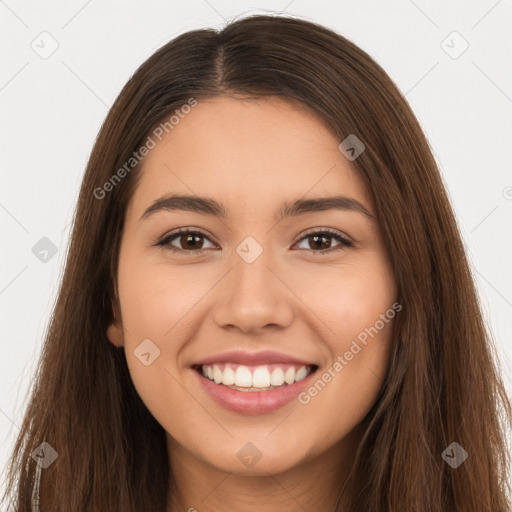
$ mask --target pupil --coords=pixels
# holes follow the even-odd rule
[[[186,239],[187,241],[185,245],[187,245],[190,247],[195,248],[193,243],[194,242],[190,243],[189,242],[191,238],[196,239],[200,238],[199,236],[192,234],[188,234],[190,235],[186,235]]]
[[[319,244],[319,247],[328,249],[330,245],[330,243],[326,240],[330,237],[323,236],[325,235],[317,236],[319,235],[313,235],[315,236],[310,236],[310,241],[314,241],[312,245],[318,244],[319,240],[319,239],[323,239],[324,242]],[[185,245],[186,245],[190,247],[195,248],[193,239],[197,242],[198,239],[200,239],[200,236],[192,234],[188,234],[190,235],[185,235],[186,241]]]
[[[325,241],[329,238],[323,235],[320,236],[316,235],[311,237],[309,238],[311,238],[316,242],[314,243],[318,242],[318,239],[322,239]],[[320,247],[323,248],[329,248],[330,244],[328,241],[320,245]]]

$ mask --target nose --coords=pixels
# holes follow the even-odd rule
[[[272,260],[270,253],[264,251],[256,260],[249,263],[235,252],[232,259],[232,268],[217,290],[219,298],[214,310],[214,320],[220,328],[237,328],[246,333],[257,333],[263,330],[285,328],[291,323],[293,316],[293,308],[292,303],[294,295],[287,286],[286,281]]]

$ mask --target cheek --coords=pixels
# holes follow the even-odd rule
[[[392,341],[393,319],[396,315],[393,305],[396,298],[396,290],[394,278],[391,270],[382,259],[377,258],[363,265],[360,260],[357,264],[334,267],[326,274],[324,268],[309,280],[315,285],[304,287],[303,292],[308,304],[312,304],[315,315],[329,328],[322,327],[325,341],[329,347],[331,360],[319,373],[317,383],[311,391],[311,395],[303,399],[311,401],[311,407],[315,414],[321,414],[325,407],[335,410],[342,404],[345,413],[352,419],[354,414],[360,421],[373,404],[383,383],[388,364]],[[342,423],[348,418],[340,419]],[[316,329],[320,328],[318,323]]]
[[[327,446],[336,442],[361,423],[375,403],[383,384],[389,362],[389,356],[393,341],[392,337],[393,319],[389,318],[381,329],[376,328],[374,323],[369,327],[364,328],[354,337],[346,336],[342,330],[343,325],[339,324],[340,334],[332,343],[332,360],[325,367],[320,369],[309,387],[299,397],[299,402],[304,407],[303,424],[305,430],[318,432],[318,418],[325,418],[325,437],[322,442]],[[352,326],[352,331],[358,331],[359,327]]]
[[[188,287],[181,283],[177,272],[172,273],[162,265],[144,263],[143,255],[123,255],[120,261],[118,278],[124,335],[124,344],[127,363],[134,386],[147,407],[154,415],[162,406],[162,397],[172,406],[173,399],[180,400],[178,395],[170,391],[176,389],[176,379],[180,378],[177,372],[177,359],[180,348],[179,343],[170,343],[169,340],[177,339],[174,327],[190,309],[191,296],[194,285]]]
[[[175,326],[190,312],[201,297],[205,294],[215,281],[211,275],[209,280],[200,272],[195,273],[183,268],[178,267],[173,269],[166,263],[149,261],[141,265],[134,265],[136,258],[126,261],[123,267],[119,269],[120,292],[124,324],[128,331],[139,336],[152,337],[163,340],[170,336]],[[138,261],[143,261],[142,256]],[[211,280],[212,284],[208,285]]]
[[[371,395],[377,392],[384,378],[388,362],[392,339],[394,311],[392,307],[395,299],[395,290],[384,273],[378,277],[374,275],[359,278],[358,284],[353,284],[352,293],[345,297],[340,309],[334,330],[339,333],[333,340],[334,358],[342,357],[342,363],[344,367],[339,374],[344,374],[345,385],[349,391],[357,394],[359,390],[364,390]]]
[[[307,279],[299,279],[298,274],[294,276],[294,288],[298,296],[302,298],[318,319],[322,321],[324,325],[322,331],[332,350],[337,353],[344,352],[346,346],[362,332],[376,323],[379,319],[392,305],[396,297],[395,283],[391,269],[378,257],[364,262],[360,259],[356,261],[334,266],[320,266],[309,270]],[[300,282],[304,283],[298,288]]]

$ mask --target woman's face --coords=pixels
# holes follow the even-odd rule
[[[396,283],[376,219],[365,212],[375,215],[371,199],[354,164],[339,149],[340,140],[316,117],[282,99],[248,100],[219,97],[200,102],[170,128],[144,158],[141,180],[128,207],[121,246],[117,283],[121,320],[108,328],[109,340],[124,348],[134,386],[149,410],[168,433],[169,452],[230,473],[260,474],[280,472],[321,456],[343,456],[349,436],[373,406],[385,376],[391,344]],[[348,198],[337,203],[307,203],[337,196]],[[171,195],[191,198],[166,202]],[[171,236],[183,228],[194,233]],[[222,217],[213,204],[222,207]]]

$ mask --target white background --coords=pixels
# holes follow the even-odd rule
[[[394,0],[229,2],[225,0],[160,1],[144,2],[86,0],[42,2],[0,1],[0,43],[1,47],[0,104],[2,109],[0,166],[2,183],[0,191],[1,254],[0,293],[1,320],[0,399],[0,471],[2,471],[20,425],[32,376],[60,280],[77,193],[95,137],[108,110],[128,78],[155,50],[182,32],[203,27],[219,28],[236,15],[285,11],[289,14],[319,22],[352,40],[380,63],[406,96],[430,141],[454,206],[480,294],[485,317],[494,335],[508,392],[512,393],[512,275],[510,266],[512,242],[512,72],[512,0],[458,1]],[[58,248],[57,254],[44,264],[30,250],[43,237],[48,237]],[[55,53],[43,60],[30,45],[50,47],[50,36],[38,36],[45,30],[59,43]],[[445,51],[458,52],[462,47],[455,30],[469,43],[469,48],[456,59]]]

